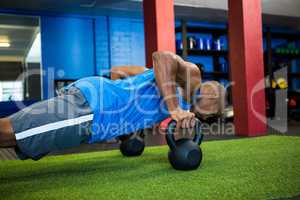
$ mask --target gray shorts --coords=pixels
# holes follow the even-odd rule
[[[90,134],[89,132],[93,117],[92,111],[89,106],[88,103],[80,91],[74,87],[71,88],[62,92],[59,96],[43,101],[34,104],[14,114],[9,117],[11,121],[16,138],[17,145],[15,149],[20,159],[26,159],[30,158],[34,160],[37,160],[54,150],[59,150],[80,145],[82,143],[87,142]]]

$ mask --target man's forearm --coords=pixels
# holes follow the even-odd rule
[[[178,66],[177,56],[174,54],[170,52],[157,52],[153,53],[153,63],[154,71],[158,88],[166,103],[168,108],[169,112],[171,112],[177,109],[179,104],[178,103],[178,99],[176,96],[176,78],[177,74]]]
[[[170,112],[171,118],[177,121],[177,127],[186,128],[193,127],[195,124],[194,115],[195,114],[184,110],[179,106],[177,94],[176,96],[177,83],[180,84],[180,80],[179,73],[184,73],[184,70],[180,70],[182,65],[181,65],[184,61],[177,55],[170,52],[155,52],[153,55],[153,64],[155,76],[158,88],[165,101],[167,105],[168,111]]]

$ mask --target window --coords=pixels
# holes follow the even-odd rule
[[[21,81],[0,81],[0,101],[22,101],[23,99],[23,82]]]

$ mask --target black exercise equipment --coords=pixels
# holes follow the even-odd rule
[[[130,157],[139,156],[143,153],[145,146],[144,138],[145,136],[143,132],[143,130],[142,130],[127,136],[123,136],[119,137],[120,141],[121,139],[120,150],[123,156]]]
[[[202,143],[203,136],[201,132],[201,124],[199,120],[196,120],[196,124],[194,129],[195,133],[195,135],[193,139],[186,138],[182,138],[178,140],[175,140],[174,133],[177,124],[175,120],[171,120],[168,125],[166,137],[167,143],[170,148],[170,150],[168,154],[168,158],[170,163],[174,169],[179,170],[193,170],[198,168],[202,160],[202,152],[200,147],[198,146]]]

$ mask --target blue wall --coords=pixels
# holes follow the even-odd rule
[[[128,65],[136,65],[145,66],[145,58],[144,35],[144,28],[142,19],[119,18],[115,17],[111,17],[109,23],[110,21],[110,28],[109,32],[110,36],[110,52],[111,66]]]
[[[69,18],[41,16],[41,34],[42,56],[42,66],[46,73],[43,79],[43,93],[44,98],[52,97],[54,94],[53,88],[54,79],[58,80],[61,79],[77,79],[88,76],[94,75],[95,71],[94,56],[94,44],[93,23],[92,19]]]
[[[54,96],[54,79],[59,80],[68,79],[75,80],[83,77],[97,75],[105,75],[109,76],[109,70],[112,66],[129,65],[134,65],[145,66],[144,31],[143,20],[134,18],[124,18],[101,16],[93,18],[57,17],[41,16],[42,61],[43,69],[47,72],[43,79],[43,88],[44,98],[48,98]]]
[[[143,20],[134,18],[103,17],[97,17],[95,20],[95,34],[96,56],[96,67],[97,75],[109,75],[108,71],[112,66],[129,65],[134,65],[145,66],[145,58],[144,35],[144,31]]]
[[[109,70],[112,66],[127,65],[136,65],[145,66],[145,58],[144,31],[143,20],[139,18],[111,17],[106,16],[86,17],[62,16],[63,17],[49,16],[41,16],[42,59],[42,64],[50,78],[44,77],[44,98],[52,97],[54,93],[54,79],[77,79],[88,76],[97,75],[104,75],[109,76]],[[188,59],[193,62],[204,64],[207,72],[213,71],[213,66],[212,57],[189,56]],[[220,24],[198,23],[191,22],[187,25],[194,26],[210,26],[220,28],[225,28],[226,24]],[[275,40],[271,42],[273,46],[281,42]],[[181,40],[181,34],[177,34],[176,38]],[[177,21],[176,25],[181,25]],[[200,34],[199,36],[205,36]]]
[[[294,64],[291,71],[296,73],[300,73],[300,59],[297,59]],[[298,90],[300,90],[300,80],[299,78],[295,78],[293,81],[294,85],[293,83],[293,89]],[[296,44],[296,45],[300,50],[300,42],[299,40]]]
[[[110,58],[110,52],[109,37],[108,33],[109,29],[109,17],[102,16],[95,18],[95,44],[96,64],[96,74],[99,75],[108,75],[108,71],[110,68],[111,63]]]

